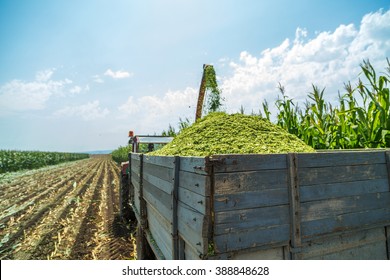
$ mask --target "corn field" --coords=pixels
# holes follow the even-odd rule
[[[387,59],[388,66],[382,75],[378,75],[369,61],[364,61],[360,66],[365,79],[365,83],[360,79],[354,88],[350,82],[344,84],[345,94],[339,94],[337,105],[333,105],[324,99],[324,90],[313,85],[303,110],[286,95],[283,85],[278,84],[281,95],[276,102],[277,111],[277,124],[284,128],[289,132],[296,135],[315,149],[344,149],[367,148],[381,148],[390,147],[390,96],[389,92],[390,74],[390,63]],[[267,101],[263,101],[263,113],[266,118],[270,120],[270,114]]]
[[[0,150],[0,174],[3,173],[16,171],[20,170],[33,169],[65,162],[88,158],[89,154],[75,153],[46,152],[32,151],[26,151],[4,150]]]

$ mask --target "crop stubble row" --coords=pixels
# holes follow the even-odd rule
[[[34,201],[27,207],[22,207],[17,211],[1,220],[0,229],[0,259],[126,259],[131,258],[133,251],[133,246],[130,239],[130,229],[122,226],[118,217],[118,196],[119,180],[118,173],[119,169],[109,156],[102,156],[80,161],[65,170],[60,166],[57,174],[61,174],[64,179],[58,180],[52,175],[58,171],[54,169],[34,174],[43,180],[57,180],[54,184],[42,184],[46,186],[34,188],[34,183],[26,183],[23,197],[15,200],[14,206],[8,204],[8,207],[17,207],[24,203]],[[0,184],[5,196],[6,196],[6,184]],[[37,180],[25,178],[24,182],[33,182]],[[123,230],[119,234],[114,230],[119,227]],[[15,186],[12,182],[10,185]]]

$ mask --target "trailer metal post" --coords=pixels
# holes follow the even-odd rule
[[[299,249],[301,246],[301,230],[300,223],[301,225],[300,197],[299,192],[298,169],[298,158],[296,153],[289,153],[287,157],[288,175],[289,181],[290,219],[291,226],[290,230],[291,240],[292,259],[299,259]]]
[[[179,258],[179,246],[178,225],[178,212],[177,214],[178,206],[178,195],[179,183],[180,161],[180,157],[175,155],[174,160],[174,176],[173,180],[172,201],[172,245],[173,243],[172,250],[172,255],[174,260],[180,259]]]
[[[128,167],[129,173],[128,171],[129,188],[130,188],[129,195],[129,201],[133,206],[134,202],[134,188],[132,186],[132,168],[131,151],[128,155],[128,159],[129,163]]]
[[[147,221],[147,215],[146,202],[144,198],[143,189],[143,163],[144,155],[142,154],[139,155],[140,160],[140,164],[139,175],[140,179],[139,186],[139,194],[140,208],[140,212],[141,226],[143,230],[147,229],[148,228]]]

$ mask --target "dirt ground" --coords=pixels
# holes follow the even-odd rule
[[[134,226],[124,224],[119,217],[119,168],[112,160],[110,156],[97,156],[92,158],[31,171],[9,173],[0,177],[0,259],[72,259],[76,260],[87,259],[109,260],[114,259],[134,259]]]

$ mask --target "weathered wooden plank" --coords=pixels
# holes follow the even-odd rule
[[[171,182],[172,182],[174,178],[173,179],[174,174],[173,170],[174,169],[161,166],[151,164],[147,163],[144,163],[143,166],[143,170],[144,174],[151,174],[154,176],[166,181]]]
[[[388,191],[388,183],[387,179],[371,179],[373,180],[368,180],[348,182],[325,184],[305,186],[300,186],[300,190],[301,202],[320,200],[341,197],[347,196],[360,195],[370,193],[377,193],[384,192]]]
[[[158,247],[156,242],[148,228],[144,231],[145,233],[145,237],[147,241],[146,241],[150,246],[157,260],[166,260],[166,258],[159,247]],[[138,251],[139,253],[138,247],[137,249],[137,258],[141,260],[142,260],[146,259],[141,256],[146,253],[141,253],[140,255],[141,257],[138,256]],[[141,247],[146,245],[143,245],[142,244],[140,249],[143,250],[143,247]],[[138,243],[137,240],[136,242]],[[137,234],[138,235],[138,231]],[[138,238],[138,236],[136,237]]]
[[[140,196],[139,187],[137,187],[133,185],[134,189],[134,205],[133,205],[137,210],[139,214],[140,212]]]
[[[210,209],[210,199],[209,197],[205,197],[184,188],[179,188],[178,193],[179,191],[179,200],[190,207],[196,210],[204,215],[206,215]]]
[[[282,260],[286,259],[285,253],[287,246],[282,243],[278,244],[279,243],[273,243],[272,245],[268,245],[249,248],[246,248],[242,250],[225,252],[211,255],[208,255],[207,258],[209,260]]]
[[[185,260],[185,242],[180,236],[179,234],[178,239],[178,254],[179,252],[178,259],[181,260]]]
[[[140,169],[140,162],[138,158],[138,160],[134,159],[132,159],[131,164],[131,171],[132,171],[138,174]]]
[[[285,224],[281,225],[269,227],[258,228],[220,235],[215,235],[214,240],[215,250],[217,253],[221,253],[238,250],[265,245],[271,246],[272,244],[279,243],[288,244],[290,239],[290,224]]]
[[[210,196],[210,192],[211,180],[210,176],[203,175],[184,171],[180,171],[179,174],[179,187],[188,189],[189,190],[193,191],[193,192],[203,196]]]
[[[146,181],[144,181],[144,187],[143,192],[144,198],[148,205],[150,204],[152,206],[159,211],[160,214],[168,220],[170,220],[172,216],[172,205],[171,196],[160,190]]]
[[[339,232],[370,226],[385,224],[390,224],[390,206],[389,208],[379,209],[375,209],[367,211],[350,213],[343,214],[332,217],[325,218],[320,220],[314,220],[302,222],[301,226],[302,234],[302,238],[306,239],[310,239],[314,238],[319,235],[322,235],[330,233]]]
[[[186,243],[185,242],[184,251],[185,259],[188,260],[201,260],[201,257],[199,256],[202,256],[201,252],[198,252],[197,250]]]
[[[131,182],[135,187],[139,188],[140,184],[140,179],[139,174],[137,174],[133,172],[131,174]]]
[[[390,226],[386,226],[385,229],[386,241],[387,255],[387,259],[389,259],[390,261]]]
[[[138,153],[131,153],[130,158],[131,156],[132,162],[134,160],[139,161],[139,158],[140,154]]]
[[[214,185],[214,190],[216,194],[233,193],[239,192],[256,191],[270,189],[287,188],[287,169],[280,169],[278,170],[272,170],[252,171],[246,172],[224,173],[219,173],[215,174]]]
[[[385,153],[386,162],[387,176],[388,182],[389,192],[390,190],[390,150],[387,150]],[[390,259],[390,256],[389,257]]]
[[[270,169],[286,169],[287,165],[286,160],[286,154],[251,154],[249,155],[220,155],[212,157],[214,168],[214,172],[217,173],[249,171],[265,170]]]
[[[144,158],[144,163],[165,167],[173,169],[175,164],[174,161],[174,157],[172,156],[153,156],[145,155]]]
[[[208,158],[206,157],[180,157],[180,170],[183,171],[200,174],[207,175],[209,171],[207,168],[207,162]]]
[[[173,181],[167,181],[155,176],[152,174],[144,171],[143,178],[146,181],[152,185],[156,187],[162,191],[170,195],[171,195],[173,187]]]
[[[190,226],[183,221],[179,219],[178,222],[179,230],[179,234],[184,241],[185,241],[187,245],[191,245],[194,248],[199,252],[203,254],[207,253],[207,237],[202,237],[199,232],[194,231]]]
[[[207,237],[208,229],[207,227],[208,217],[197,211],[185,204],[179,201],[178,206],[178,216],[179,220],[180,220],[191,229],[192,229],[195,234],[197,234],[197,238],[200,238]],[[186,239],[191,239],[188,237],[186,237]]]
[[[380,164],[384,164],[385,160],[384,151],[380,151],[374,152],[375,151],[367,152],[348,152],[340,151],[336,153],[303,153],[298,154],[299,166],[303,168],[310,167],[323,167],[342,166],[363,165]]]
[[[220,212],[216,212],[214,218],[214,233],[218,235],[221,234],[240,231],[251,228],[271,226],[290,223],[289,210],[289,205],[282,205],[280,206],[254,208],[234,211]]]
[[[298,176],[300,179],[300,186],[307,185],[324,184],[354,181],[358,181],[374,179],[382,179],[387,177],[386,164],[373,164],[371,165],[341,166],[330,167],[312,168],[298,168]]]
[[[386,259],[385,239],[384,228],[378,228],[368,229],[356,232],[340,234],[335,236],[328,237],[324,237],[320,239],[302,244],[302,246],[297,254],[300,259],[376,259]]]
[[[276,248],[262,249],[254,251],[252,251],[244,250],[233,253],[232,257],[229,259],[236,260],[284,260],[283,247],[278,247]]]
[[[257,192],[248,192],[231,194],[215,195],[214,198],[214,211],[217,212],[253,208],[271,206],[287,204],[289,203],[287,187],[286,188],[278,189],[265,190]]]
[[[162,252],[166,259],[172,259],[172,246],[171,229],[171,225],[169,221],[159,214],[158,210],[148,205],[148,221],[149,229],[156,244]]]
[[[343,197],[325,200],[301,203],[301,216],[302,222],[317,220],[319,220],[330,217],[335,217],[342,214],[347,213],[367,211],[374,209],[385,208],[390,208],[390,192],[386,192],[384,193],[369,193],[356,196]]]

